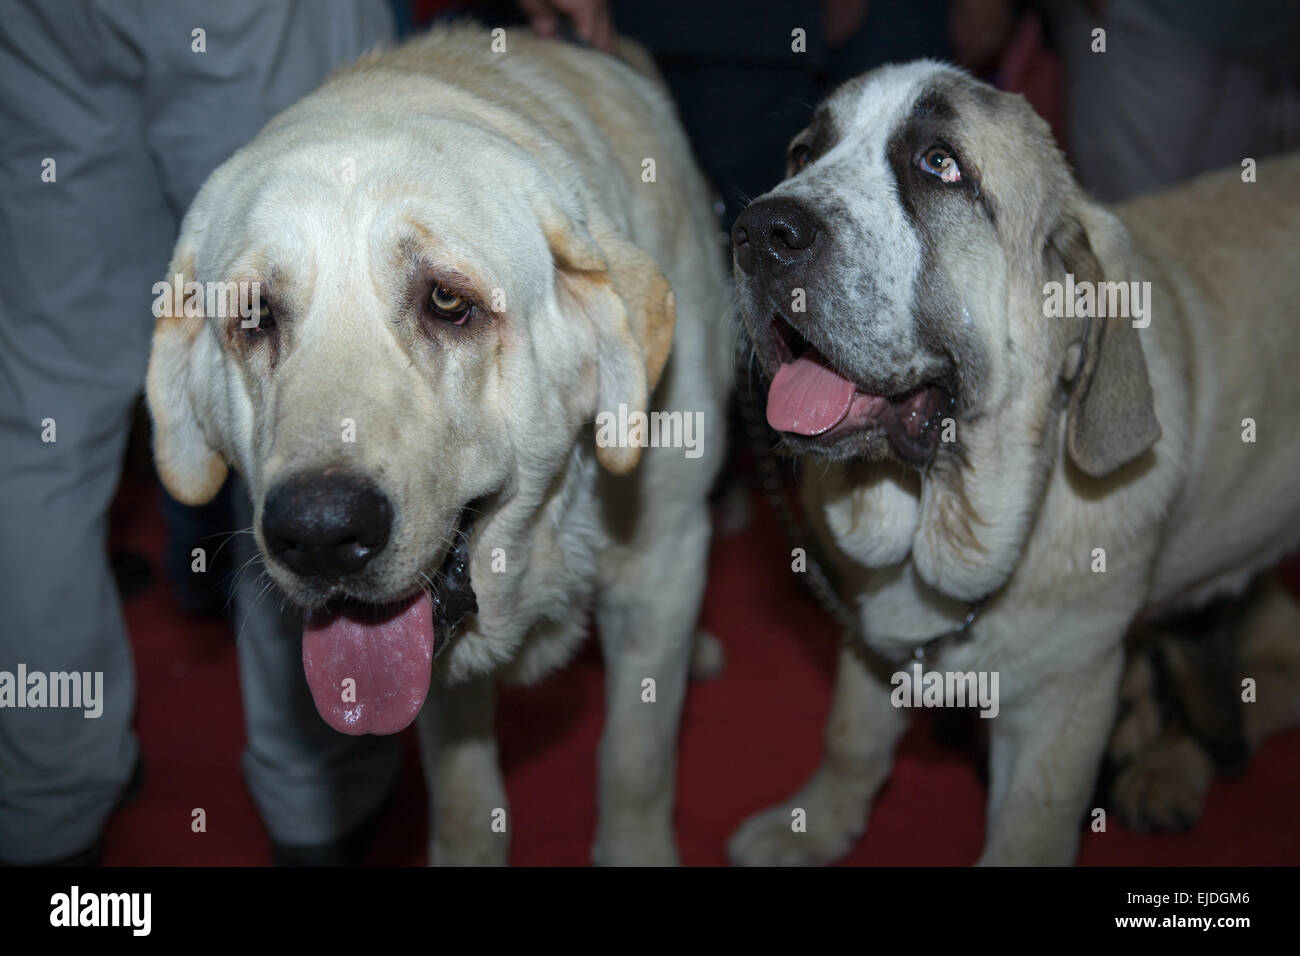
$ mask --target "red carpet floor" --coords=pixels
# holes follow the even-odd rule
[[[715,541],[703,622],[726,645],[727,667],[720,679],[693,687],[686,705],[680,748],[677,830],[684,864],[722,865],[726,838],[744,817],[791,792],[818,763],[835,651],[829,621],[783,569],[788,568],[788,548],[763,502],[749,530]],[[269,841],[242,782],[239,766],[243,732],[233,637],[223,620],[192,620],[180,614],[159,569],[164,531],[155,488],[130,482],[114,509],[114,545],[143,552],[153,560],[156,583],[124,606],[138,670],[138,730],[148,765],[141,797],[115,817],[106,835],[104,862],[110,865],[263,865],[269,863]],[[592,641],[573,663],[535,687],[505,691],[497,720],[511,809],[512,863],[523,865],[585,865],[594,829],[595,753],[602,712],[601,662]],[[1086,833],[1079,860],[1084,864],[1300,864],[1300,731],[1271,740],[1242,777],[1215,781],[1203,820],[1188,834],[1144,835],[1128,832],[1113,820],[1106,834]],[[893,776],[877,800],[866,836],[847,862],[858,865],[971,864],[982,844],[984,794],[970,753],[936,742],[932,720],[920,720],[902,742]],[[406,733],[406,761],[399,790],[367,862],[379,865],[416,865],[424,863],[426,830],[425,794],[412,729]],[[191,811],[200,806],[207,812],[207,833],[191,833]]]

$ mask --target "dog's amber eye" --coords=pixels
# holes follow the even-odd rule
[[[242,323],[245,334],[250,337],[269,332],[277,326],[273,310],[269,304],[261,301],[256,317],[255,324],[251,324],[246,320]]]
[[[955,158],[945,149],[941,147],[932,147],[921,156],[919,163],[920,167],[926,172],[936,176],[946,182],[961,182],[961,173]]]
[[[791,150],[790,157],[791,166],[796,172],[801,171],[808,166],[811,161],[811,150],[806,146],[802,145],[798,145]]]
[[[443,286],[435,286],[430,295],[430,305],[434,314],[457,325],[463,325],[469,317],[472,306],[464,297]]]

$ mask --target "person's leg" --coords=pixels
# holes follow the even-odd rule
[[[399,737],[341,735],[326,724],[318,714],[305,678],[302,660],[302,616],[269,586],[250,534],[235,538],[235,566],[241,569],[234,584],[233,605],[248,745],[243,758],[244,772],[256,804],[275,844],[292,847],[316,846],[336,841],[357,827],[384,802],[395,785],[400,766]],[[242,480],[232,488],[232,501],[239,527],[251,526],[251,503]],[[322,858],[321,863],[342,861]]]
[[[204,506],[189,506],[178,502],[163,489],[162,506],[168,531],[163,561],[166,576],[182,609],[191,615],[219,615],[229,607],[229,581],[232,570],[230,549],[227,539],[235,525],[231,505],[231,484],[228,480],[215,499]],[[203,573],[194,572],[196,548],[203,552]]]
[[[393,35],[392,19],[384,0],[339,0],[267,4],[261,0],[233,0],[222,6],[220,19],[201,15],[202,4],[182,3],[159,8],[152,17],[156,111],[147,131],[168,195],[178,212],[184,211],[210,173],[253,136],[275,114],[313,90],[333,71]],[[395,783],[401,757],[396,738],[350,737],[336,733],[320,719],[306,685],[301,658],[302,623],[297,612],[281,612],[282,596],[264,592],[250,536],[241,534],[230,542],[236,569],[254,561],[236,578],[231,604],[236,629],[248,744],[242,765],[254,800],[276,844],[302,846],[330,843],[354,828],[383,802]],[[251,527],[252,518],[245,488],[239,482],[230,490],[235,530]],[[203,27],[203,53],[194,51],[190,31]]]
[[[1063,2],[1051,6],[1053,38],[1065,64],[1069,156],[1083,186],[1102,201],[1113,202],[1166,187],[1206,171],[1240,164],[1243,158],[1270,147],[1265,131],[1273,104],[1266,75],[1248,63],[1232,60],[1177,32],[1137,4],[1109,4],[1104,17],[1093,17],[1080,2]],[[1093,52],[1093,29],[1105,29],[1105,52]]]
[[[251,140],[269,119],[318,87],[333,70],[345,65],[379,44],[393,41],[393,17],[385,0],[225,0],[218,7],[205,0],[175,0],[149,7],[151,94],[154,108],[146,133],[160,170],[167,195],[178,215],[182,215],[209,174],[235,151]]]
[[[732,223],[746,205],[782,179],[788,141],[806,122],[825,92],[819,81],[828,53],[820,5],[792,12],[778,4],[723,0],[710,5],[703,20],[698,3],[684,0],[647,4],[630,0],[613,0],[612,11],[617,30],[647,47],[669,88],[699,165],[720,199],[720,245],[728,245]],[[804,30],[798,53],[792,31]],[[513,5],[507,0],[496,5],[506,14]]]
[[[131,728],[135,689],[130,652],[105,548],[108,508],[117,484],[133,401],[143,380],[151,328],[150,279],[165,262],[174,224],[141,137],[143,67],[137,45],[87,5],[33,2],[9,4],[0,36],[0,82],[7,92],[0,105],[0,332],[0,600],[0,671],[76,672],[102,675],[102,714],[90,718],[77,708],[0,709],[0,858],[15,863],[50,861],[81,852],[96,843],[107,817],[127,783],[139,750]]]

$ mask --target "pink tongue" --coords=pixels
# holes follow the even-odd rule
[[[431,599],[424,592],[394,612],[376,614],[359,607],[347,607],[335,613],[314,613],[304,622],[303,663],[310,690],[321,717],[333,728],[348,735],[396,733],[408,726],[417,715],[429,690],[434,637]]]
[[[811,349],[798,359],[780,366],[770,385],[766,411],[768,423],[776,430],[807,435],[817,435],[825,432],[843,420],[849,412],[855,394],[855,385],[825,365],[820,354]]]

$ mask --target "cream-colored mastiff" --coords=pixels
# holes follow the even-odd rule
[[[234,465],[248,481],[255,505],[254,529],[270,579],[305,612],[303,655],[307,679],[323,719],[345,733],[394,733],[419,716],[432,800],[431,859],[437,863],[504,862],[507,842],[492,826],[506,805],[492,734],[492,680],[532,680],[563,661],[583,638],[594,607],[609,671],[594,859],[603,863],[670,863],[676,858],[671,828],[675,738],[704,578],[709,522],[704,498],[723,455],[723,406],[729,383],[724,281],[707,194],[664,88],[647,71],[604,55],[511,32],[498,42],[485,30],[442,29],[392,52],[369,56],[281,115],[210,177],[187,214],[168,275],[188,308],[158,321],[148,379],[159,469],[169,490],[183,502],[205,502]],[[212,292],[227,282],[238,309]],[[635,426],[648,410],[671,415]]]

